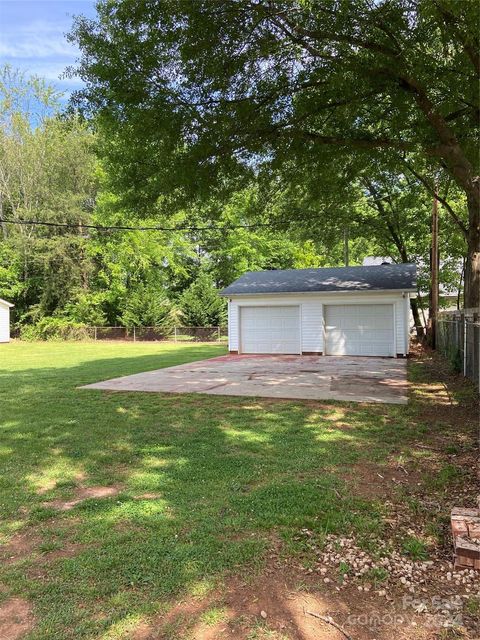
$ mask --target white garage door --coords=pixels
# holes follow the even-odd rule
[[[325,332],[326,345],[325,354],[330,355],[395,356],[394,339],[394,323],[393,304],[374,304],[372,305],[329,305],[325,307]]]
[[[240,307],[240,349],[242,353],[263,353],[296,354],[300,353],[300,312],[298,306],[259,306],[255,307]]]

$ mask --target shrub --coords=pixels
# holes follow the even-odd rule
[[[196,326],[200,327],[217,326],[222,326],[226,324],[226,301],[219,294],[210,275],[206,273],[201,273],[198,277],[182,294],[179,300],[180,308],[185,326]]]
[[[130,293],[125,305],[125,307],[120,319],[122,324],[128,328],[137,327],[157,327],[162,329],[167,333],[173,332],[178,319],[178,311],[166,296],[163,291],[151,286],[141,285]]]
[[[103,309],[106,297],[104,292],[92,292],[78,291],[72,301],[65,305],[64,314],[68,318],[75,323],[85,324],[91,326],[104,326],[107,322],[105,313]]]
[[[84,324],[74,322],[64,318],[52,317],[44,317],[35,324],[25,325],[20,328],[20,338],[27,341],[44,340],[85,340],[91,337],[88,329]]]

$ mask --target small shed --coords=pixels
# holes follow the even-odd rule
[[[412,264],[384,264],[386,265],[288,270],[276,270],[246,273],[221,292],[228,300],[229,349],[231,353],[330,355],[400,357],[409,354],[409,298],[416,290],[416,267]]]
[[[0,298],[0,343],[9,342],[10,340],[10,310],[14,305]]]

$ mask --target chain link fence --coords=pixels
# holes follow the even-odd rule
[[[456,370],[473,381],[480,390],[480,309],[469,309],[465,310],[443,312],[439,314],[437,325],[437,350],[447,357]]]
[[[143,341],[193,342],[226,342],[228,339],[228,331],[226,327],[215,326],[213,327],[175,327],[170,330],[166,330],[160,327],[134,327],[130,328],[122,327],[85,327],[89,338],[95,340]]]

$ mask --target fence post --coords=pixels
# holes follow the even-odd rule
[[[135,343],[136,339],[136,329],[134,325],[133,330],[133,340]]]
[[[176,344],[177,340],[177,328],[175,325],[174,330],[174,341]]]
[[[217,341],[221,342],[220,341],[221,339],[221,333],[220,326],[218,326],[217,329]]]
[[[97,338],[97,328],[95,325],[94,330],[94,339],[96,342]]]

